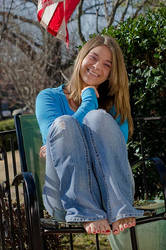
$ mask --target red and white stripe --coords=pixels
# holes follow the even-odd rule
[[[80,0],[38,0],[38,9],[37,13],[38,19],[41,25],[50,33],[60,39],[65,41],[68,45],[69,41],[69,37],[67,28],[67,24],[73,12]]]

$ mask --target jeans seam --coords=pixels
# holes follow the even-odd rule
[[[88,130],[90,136],[91,144],[95,153],[98,164],[100,166],[100,170],[101,170],[105,186],[106,186],[107,199],[108,201],[106,205],[107,207],[107,215],[108,213],[108,208],[110,212],[110,217],[111,219],[111,215],[112,213],[111,208],[109,204],[110,204],[110,202],[108,194],[108,189],[105,176],[103,172],[102,166],[100,158],[96,145],[95,140],[91,131],[87,126]]]
[[[88,178],[89,176],[88,181],[89,187],[89,191],[91,194],[92,198],[96,205],[96,202],[93,196],[91,181],[91,177],[90,172],[91,167],[90,167],[92,163],[90,155],[88,152],[89,150],[85,136],[85,134],[83,137],[82,133],[83,133],[81,128],[80,127],[80,126],[76,120],[76,123],[80,132],[84,145],[86,160],[88,167]],[[89,154],[89,158],[88,156]]]

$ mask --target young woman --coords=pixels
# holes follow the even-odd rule
[[[133,190],[134,184],[130,166],[129,165],[126,144],[128,137],[132,135],[133,129],[132,119],[130,109],[128,83],[128,79],[123,57],[120,47],[114,39],[108,36],[97,36],[90,40],[83,46],[78,55],[75,62],[73,73],[69,82],[56,88],[49,88],[41,91],[37,97],[36,104],[36,114],[43,140],[43,146],[40,153],[44,155],[46,150],[46,170],[45,183],[43,191],[43,196],[44,204],[49,213],[58,220],[70,222],[81,222],[88,233],[94,233],[110,234],[112,224],[112,233],[117,234],[127,228],[135,226],[136,222],[135,217],[144,215],[142,211],[136,210],[133,206]]]

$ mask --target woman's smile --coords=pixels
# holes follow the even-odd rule
[[[88,68],[87,70],[90,75],[92,75],[92,77],[99,77],[99,74],[95,73],[97,72],[91,71],[93,70]]]

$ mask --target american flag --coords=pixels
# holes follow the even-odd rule
[[[65,41],[68,46],[69,42],[69,36],[67,26],[68,21],[79,2],[81,0],[38,0],[38,7],[37,16],[40,23],[48,32],[60,39]]]

